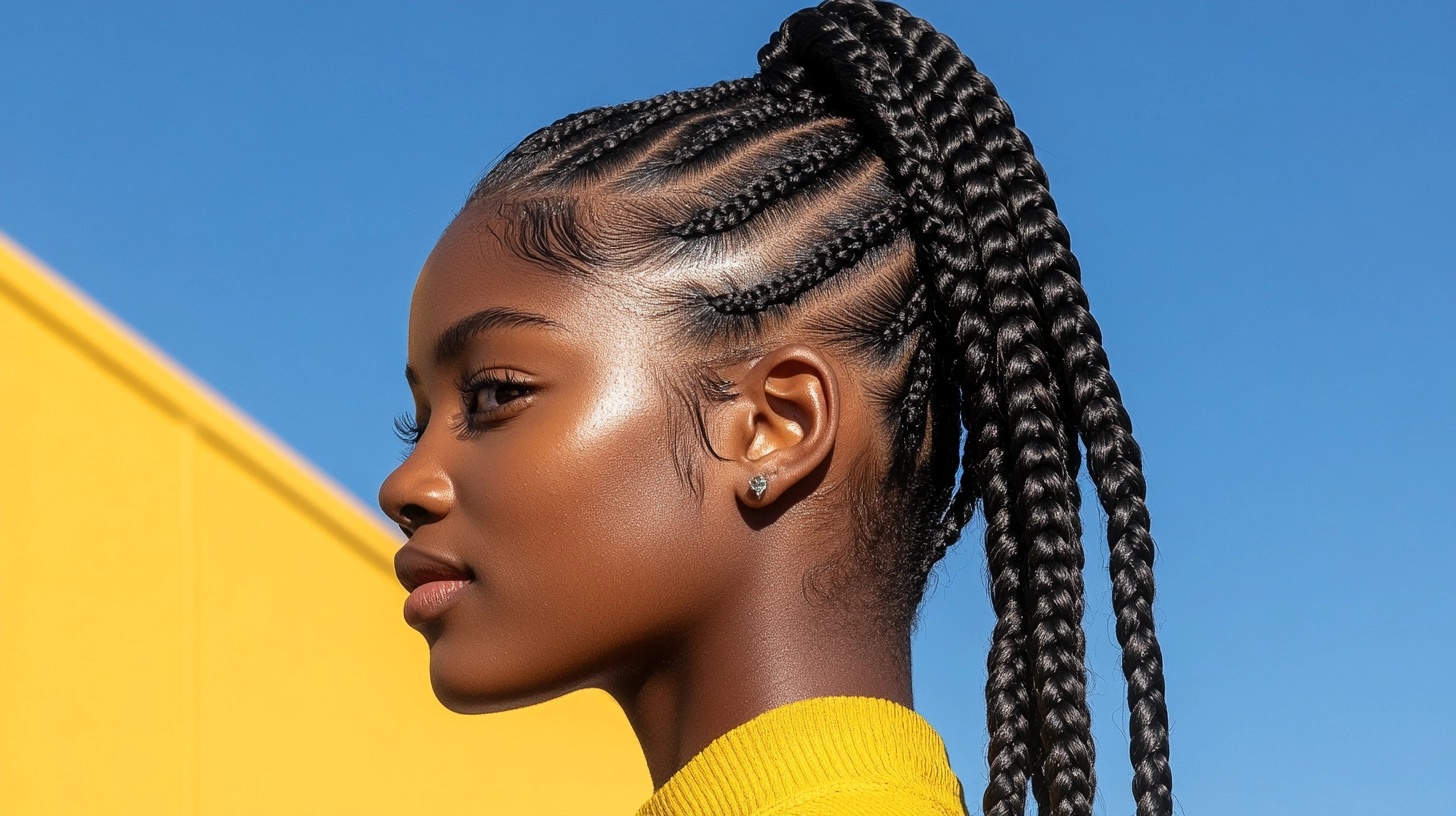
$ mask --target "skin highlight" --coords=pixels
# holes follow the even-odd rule
[[[469,571],[472,580],[442,615],[416,625],[430,644],[432,685],[444,705],[463,714],[514,709],[587,687],[603,688],[621,704],[641,743],[656,788],[719,735],[778,705],[827,694],[873,696],[911,706],[910,631],[882,626],[863,582],[846,582],[836,603],[808,589],[827,564],[843,563],[853,530],[843,491],[856,458],[874,454],[874,421],[868,399],[832,352],[795,337],[770,338],[766,352],[715,372],[735,384],[735,398],[706,408],[703,431],[715,456],[699,455],[700,496],[673,466],[673,441],[663,432],[677,396],[662,383],[688,356],[630,286],[604,286],[571,278],[515,254],[499,240],[492,207],[474,203],[451,224],[424,265],[411,304],[408,360],[421,434],[410,455],[381,486],[380,505],[410,538],[399,559],[421,552]],[[538,315],[555,325],[470,319],[491,309]],[[438,358],[441,336],[462,322],[488,325],[474,333],[455,331],[454,353]],[[460,393],[481,371],[509,382]],[[755,498],[747,483],[758,472],[769,477],[769,490]]]

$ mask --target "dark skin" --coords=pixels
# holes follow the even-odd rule
[[[422,435],[412,452],[380,487],[380,506],[410,537],[396,564],[442,563],[470,578],[441,615],[414,624],[429,642],[431,681],[439,700],[455,712],[482,713],[518,708],[588,687],[604,688],[622,706],[639,739],[656,789],[719,735],[776,706],[821,695],[863,695],[911,705],[910,634],[874,623],[868,581],[844,581],[833,601],[804,589],[814,568],[844,557],[853,529],[844,489],[853,461],[875,450],[877,427],[868,398],[843,360],[799,337],[769,337],[762,354],[715,372],[734,382],[737,398],[704,406],[704,431],[721,460],[704,452],[690,424],[668,422],[679,395],[664,384],[691,357],[667,320],[652,317],[631,274],[583,280],[520,258],[497,239],[495,204],[473,204],[451,224],[423,266],[411,303],[407,373]],[[675,467],[669,431],[683,433],[702,480],[699,496]],[[769,478],[761,498],[748,487],[757,473]],[[468,330],[446,331],[481,313]]]

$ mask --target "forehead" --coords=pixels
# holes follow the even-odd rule
[[[468,208],[450,224],[426,260],[416,284],[411,304],[409,326],[411,358],[425,353],[444,329],[483,309],[502,308],[541,314],[559,323],[577,325],[602,322],[610,308],[611,291],[570,273],[554,270],[518,255],[501,238],[491,219],[474,208]]]

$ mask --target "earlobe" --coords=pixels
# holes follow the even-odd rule
[[[827,463],[837,436],[840,410],[838,388],[833,366],[820,352],[804,344],[790,344],[775,349],[755,362],[738,382],[742,412],[727,455],[739,468],[737,495],[746,506],[765,509],[788,494],[807,495],[818,482],[812,478]]]

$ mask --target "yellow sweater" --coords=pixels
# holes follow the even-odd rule
[[[717,738],[668,780],[638,811],[637,816],[963,816],[966,812],[961,785],[949,765],[943,741],[926,720],[912,710],[891,701],[867,697],[836,696],[806,699],[771,709]]]

